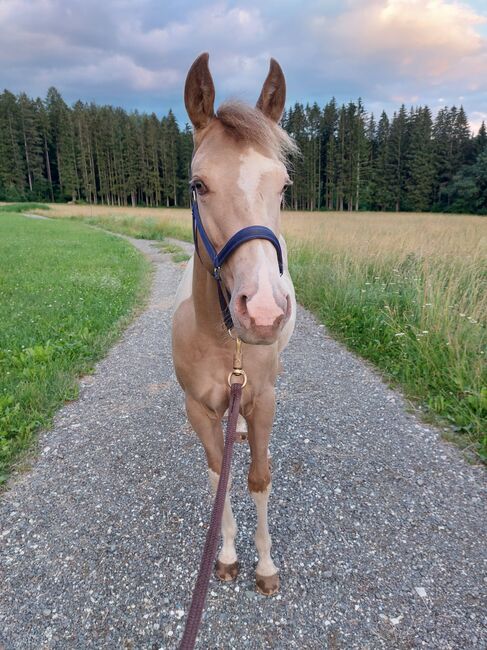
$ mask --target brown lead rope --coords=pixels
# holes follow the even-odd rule
[[[219,481],[212,511],[210,523],[201,560],[199,572],[195,586],[183,636],[180,646],[180,650],[193,650],[202,616],[202,615],[220,536],[222,515],[224,507],[231,462],[243,385],[239,383],[232,383],[223,457]]]

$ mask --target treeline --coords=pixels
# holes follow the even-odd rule
[[[441,109],[434,120],[428,106],[406,109],[404,105],[390,118],[384,111],[377,122],[374,116],[367,114],[361,101],[340,106],[333,99],[322,109],[316,104],[304,106],[298,103],[283,116],[283,125],[296,140],[303,154],[294,164],[294,183],[290,192],[289,203],[293,209],[439,211],[487,213],[487,130],[484,122],[476,136],[472,136],[464,109],[454,107]]]
[[[69,108],[55,88],[49,88],[45,102],[40,99],[33,100],[24,94],[16,96],[6,90],[0,96],[0,200],[12,201],[33,200],[68,201],[83,201],[95,204],[119,205],[176,206],[187,203],[189,169],[192,147],[192,136],[189,128],[181,131],[171,110],[162,120],[154,114],[127,113],[124,109],[78,102]]]
[[[302,155],[293,161],[293,181],[287,201],[289,208],[305,210],[397,210],[487,213],[487,132],[484,122],[477,135],[472,136],[464,108],[442,108],[434,120],[428,106],[406,109],[403,105],[390,119],[384,111],[378,121],[366,112],[361,100],[340,106],[332,99],[325,107],[297,104],[284,113],[282,125],[298,142]],[[50,88],[45,100],[29,98],[25,93],[16,96],[6,90],[0,96],[0,201],[34,200],[75,201],[113,205],[187,206],[192,140],[191,128],[180,129],[172,111],[160,119],[154,114],[127,113],[124,109],[78,102],[69,108],[55,88]]]

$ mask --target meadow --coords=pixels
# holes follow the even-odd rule
[[[284,212],[283,229],[288,241],[291,269],[299,301],[314,312],[336,337],[357,353],[374,363],[391,383],[399,386],[425,418],[445,426],[445,435],[471,452],[471,457],[487,459],[486,317],[487,313],[487,220],[483,217],[418,213],[336,213]],[[167,236],[191,240],[190,211],[179,209],[120,208],[103,206],[51,205],[50,216],[68,217],[137,237],[163,240]]]
[[[57,408],[77,395],[79,376],[89,372],[96,360],[101,358],[131,317],[149,285],[149,264],[131,245],[121,239],[79,223],[62,220],[34,220],[18,215],[11,206],[1,206],[0,214],[0,484],[6,480],[9,467],[33,441],[38,430],[48,425]]]

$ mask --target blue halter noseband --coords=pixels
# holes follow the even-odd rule
[[[254,239],[263,239],[271,242],[276,251],[280,274],[283,275],[283,260],[281,247],[278,239],[272,230],[264,226],[248,226],[238,231],[228,240],[218,254],[204,229],[198,207],[196,189],[191,187],[191,201],[194,245],[199,258],[201,258],[198,246],[198,235],[200,236],[213,267],[212,275],[217,282],[219,300],[225,327],[230,330],[234,327],[229,307],[231,296],[222,282],[221,273],[221,267],[230,255],[242,244]]]

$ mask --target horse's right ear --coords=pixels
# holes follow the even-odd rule
[[[214,111],[215,89],[208,65],[209,53],[203,53],[194,61],[188,73],[186,80],[184,94],[185,105],[190,119],[193,125],[196,130],[205,128],[214,116]]]

